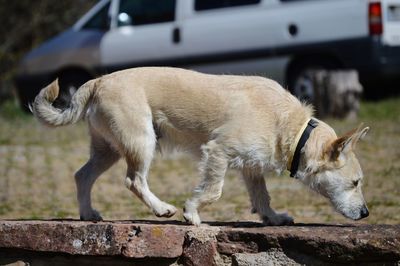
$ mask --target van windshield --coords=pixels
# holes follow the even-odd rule
[[[104,30],[108,30],[110,25],[109,24],[110,20],[109,19],[109,13],[110,3],[108,3],[95,14],[82,28],[83,29],[91,29]]]

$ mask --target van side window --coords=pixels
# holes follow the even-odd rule
[[[176,0],[121,0],[120,3],[118,19],[118,26],[133,25],[140,25],[158,23],[169,22],[175,20],[175,10]]]
[[[261,0],[195,0],[195,9],[196,11],[200,11],[214,9],[225,8],[239,6],[251,5],[260,3]]]
[[[110,7],[110,3],[108,3],[95,14],[82,28],[83,29],[89,29],[108,30],[109,28],[109,16],[108,12]]]

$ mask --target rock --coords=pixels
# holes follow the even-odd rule
[[[218,256],[217,249],[217,241],[215,236],[219,232],[218,228],[203,228],[201,227],[196,230],[187,232],[182,257],[182,261],[184,265],[197,266],[209,265],[210,266],[217,265]]]
[[[292,259],[286,256],[282,250],[271,249],[270,251],[253,254],[237,253],[232,255],[232,266],[255,266],[259,265],[268,266],[292,266],[303,265],[298,263]]]
[[[121,238],[121,252],[123,256],[131,258],[144,258],[148,257],[159,258],[174,258],[179,257],[182,253],[185,231],[176,226],[167,225],[139,225],[137,226],[133,226],[120,230],[116,227],[115,234],[119,240]]]
[[[26,263],[22,261],[17,261],[9,264],[3,265],[6,266],[26,266],[28,265],[28,266],[30,265]]]
[[[291,254],[292,257],[310,257],[324,262],[335,263],[378,261],[395,261],[400,255],[400,225],[299,225],[297,226],[265,227],[259,228],[246,228],[246,230],[233,228],[227,228],[221,231],[217,237],[219,245],[218,250],[220,253],[232,255],[236,253],[255,253],[263,251],[267,251],[272,248],[284,250],[286,254]]]
[[[338,225],[329,224],[311,225],[299,224],[292,226],[263,226],[258,223],[212,223],[198,227],[174,221],[102,222],[85,222],[70,220],[61,221],[0,221],[0,265],[21,261],[32,263],[37,256],[41,264],[51,264],[52,253],[57,255],[57,263],[68,266],[72,258],[78,264],[84,260],[91,265],[94,261],[103,265],[126,265],[127,259],[142,265],[180,265],[267,265],[272,261],[274,265],[286,265],[309,264],[317,265],[330,264],[365,264],[378,262],[382,264],[395,265],[400,261],[400,225],[368,225],[364,224]]]
[[[184,228],[174,225],[139,224],[135,225],[130,223],[92,222],[70,221],[4,221],[0,223],[0,248],[16,248],[30,250],[49,252],[59,252],[76,255],[102,255],[106,256],[121,255],[127,257],[138,258],[153,257],[172,258],[179,257],[182,253],[185,232]]]

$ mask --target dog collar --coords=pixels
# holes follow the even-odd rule
[[[318,121],[314,119],[310,119],[308,122],[303,125],[301,129],[297,135],[294,143],[292,144],[293,146],[297,143],[291,162],[287,165],[290,165],[290,177],[294,177],[297,172],[300,160],[301,149],[303,148],[309,137],[313,129],[318,126]],[[291,154],[292,152],[293,148],[292,150],[291,148]]]

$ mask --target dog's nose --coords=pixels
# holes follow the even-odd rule
[[[365,218],[369,216],[369,212],[366,206],[363,206],[363,207],[360,212],[360,214],[361,218]]]

